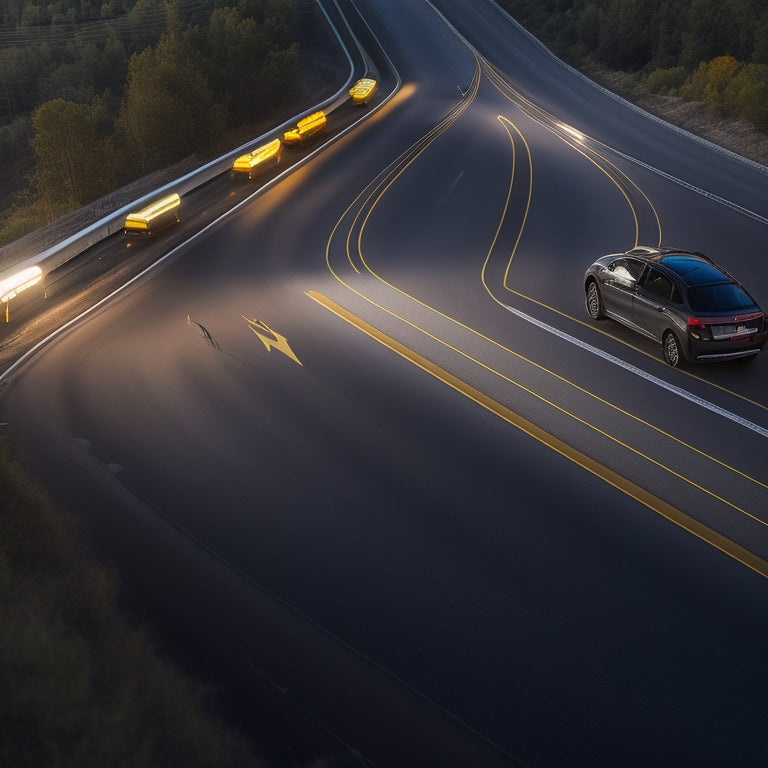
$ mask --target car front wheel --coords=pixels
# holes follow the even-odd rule
[[[681,360],[681,354],[680,345],[677,338],[673,332],[669,331],[664,335],[662,343],[664,359],[671,367],[679,367]]]
[[[589,315],[593,320],[601,320],[604,316],[604,306],[601,294],[596,282],[590,279],[586,291],[586,308]]]

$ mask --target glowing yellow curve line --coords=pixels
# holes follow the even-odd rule
[[[488,62],[485,62],[486,72],[491,82],[501,95],[524,112],[531,119],[553,134],[569,147],[580,154],[600,171],[614,184],[625,199],[631,211],[635,225],[635,246],[639,244],[639,218],[635,207],[629,195],[622,184],[622,180],[627,187],[634,188],[645,201],[654,216],[658,233],[658,245],[662,243],[661,223],[655,207],[639,185],[603,154],[592,148],[589,151],[602,161],[610,170],[603,166],[582,147],[562,136],[556,128],[568,129],[548,113],[523,97],[504,81]],[[588,140],[589,136],[583,135],[583,140]]]
[[[478,64],[469,92],[469,97],[463,100],[458,107],[420,142],[402,156],[402,165],[397,172],[393,171],[387,183],[378,187],[378,194],[371,194],[365,204],[370,204],[360,226],[357,241],[357,251],[361,262],[368,272],[382,282],[385,282],[368,267],[362,255],[362,236],[373,211],[381,199],[411,164],[440,136],[444,133],[460,118],[473,102],[479,89],[480,79],[480,69]],[[360,213],[359,211],[352,223],[352,229],[359,219]],[[347,240],[348,258],[352,260],[349,254],[349,236]],[[418,146],[418,151],[414,148]]]
[[[359,274],[360,271],[354,263],[350,246],[352,233],[360,217],[362,211],[369,207],[374,207],[382,195],[407,168],[440,136],[457,120],[474,100],[479,88],[480,78],[480,66],[476,57],[476,69],[466,97],[453,108],[449,112],[442,120],[383,170],[361,191],[345,210],[336,223],[329,237],[328,246],[342,223],[351,210],[359,205],[358,210],[351,224],[346,239],[347,260],[354,271]],[[330,266],[328,247],[326,247],[326,262],[330,271],[338,279]],[[378,195],[376,190],[382,190]],[[371,203],[375,195],[376,199]]]
[[[611,178],[611,174],[607,172],[581,149],[570,140],[563,137],[556,129],[564,130],[572,136],[576,133],[575,129],[571,129],[556,119],[552,115],[523,96],[504,80],[503,76],[494,66],[484,59],[482,63],[484,70],[490,81],[503,97],[516,106],[535,122],[543,127],[569,146],[583,155]],[[634,188],[645,201],[652,212],[659,231],[658,245],[661,245],[661,226],[659,217],[654,205],[636,182],[604,155],[594,149],[590,148],[593,153],[613,169],[617,175],[623,178],[628,186]],[[591,138],[579,131],[580,140],[584,141]],[[612,178],[613,182],[618,185],[617,178]]]
[[[485,70],[490,81],[501,95],[524,112],[531,119],[550,132],[596,167],[601,172],[615,185],[627,202],[635,222],[635,246],[639,245],[639,218],[635,207],[621,182],[622,178],[627,186],[635,189],[646,202],[654,217],[658,232],[658,245],[662,243],[661,224],[655,207],[639,185],[604,155],[594,149],[588,150],[613,170],[609,170],[587,153],[586,149],[563,137],[555,127],[564,127],[554,117],[525,98],[511,87],[486,60]],[[584,140],[590,138],[584,134]]]
[[[644,420],[605,400],[553,372],[538,366],[544,371],[611,408],[660,434],[693,452],[760,486],[768,489],[768,485],[686,443]],[[486,256],[481,273],[481,281],[489,296],[501,306],[506,307],[493,293],[486,281],[485,274],[500,231],[507,214],[513,185],[516,166],[516,154],[514,137],[507,126],[512,127],[526,146],[529,166],[532,165],[531,154],[524,136],[512,122],[500,116],[499,120],[505,128],[510,139],[512,156],[512,168],[507,196],[497,229]],[[524,229],[530,205],[532,192],[532,171],[531,169],[528,193],[528,199],[525,212],[515,244],[511,252],[505,274],[505,282]],[[713,494],[709,494],[763,525],[768,526],[766,522]],[[510,292],[543,306],[547,306],[512,289],[507,288]],[[568,318],[569,316],[556,310],[551,310]],[[644,454],[639,454],[650,461],[656,463]],[[581,321],[576,321],[587,327],[592,327]],[[680,478],[687,482],[691,482],[684,478]],[[706,493],[711,493],[700,487]]]
[[[526,149],[529,169],[529,179],[527,199],[523,218],[505,270],[502,284],[506,289],[510,269],[524,231],[530,209],[533,189],[533,164],[529,145],[520,131],[511,121],[502,116],[497,116],[509,137],[513,154],[510,188],[514,180],[515,166],[515,142],[511,132],[510,127],[519,135]],[[481,280],[488,293],[492,294],[485,281],[485,272],[488,264],[500,230],[506,216],[511,195],[508,195],[498,229],[490,248],[481,273]]]
[[[569,146],[580,152],[582,151],[572,143],[561,136],[553,129],[551,123],[556,121],[550,115],[517,92],[507,83],[494,67],[484,60],[484,68],[490,81],[502,95],[526,113],[533,120],[549,130]],[[656,362],[657,357],[607,332],[529,296],[513,289],[508,284],[505,278],[503,287],[511,293],[521,298],[615,341]],[[686,370],[680,370],[679,373],[767,412],[768,406]],[[629,177],[609,160],[595,150],[591,150],[617,171],[644,199],[653,213],[659,231],[658,246],[662,241],[662,230],[660,220],[655,207],[640,187]],[[636,222],[637,216],[633,205],[616,180],[593,160],[585,155],[584,156],[599,168],[620,190],[629,204]],[[637,225],[634,245],[638,244]],[[543,117],[536,117],[537,113]]]

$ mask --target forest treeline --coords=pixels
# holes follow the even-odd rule
[[[761,131],[768,132],[768,3],[762,0],[497,0],[498,4],[559,56],[577,68],[595,64],[608,69],[636,73],[649,92],[713,104],[725,115],[746,119]]]
[[[299,66],[296,6],[291,0],[54,0],[45,3],[11,0],[0,9],[0,246],[148,173],[193,155],[205,159],[250,137],[248,131],[285,100]]]
[[[299,66],[295,2],[288,0],[8,0],[0,5],[0,246],[143,175],[193,155],[204,159],[247,140],[250,129],[287,99],[286,84],[292,83]],[[768,4],[760,0],[496,0],[508,12],[561,57],[578,68],[589,64],[635,73],[649,91],[714,104],[726,115],[740,117],[768,133]]]

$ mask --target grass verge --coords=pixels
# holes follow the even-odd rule
[[[73,521],[54,507],[3,437],[0,442],[0,765],[25,766],[194,766],[265,766],[250,744],[232,732],[215,716],[206,689],[184,676],[172,663],[159,657],[145,634],[128,625],[116,603],[117,576],[93,560],[78,537]]]
[[[645,86],[642,74],[621,72],[590,64],[580,67],[585,75],[600,85],[655,116],[723,148],[768,167],[768,135],[744,120],[722,114],[715,106],[674,96],[652,93]]]

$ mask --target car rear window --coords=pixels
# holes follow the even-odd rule
[[[704,285],[691,287],[688,292],[689,303],[693,312],[712,313],[724,312],[731,313],[755,308],[754,302],[748,294],[737,284],[731,282],[711,285]]]

